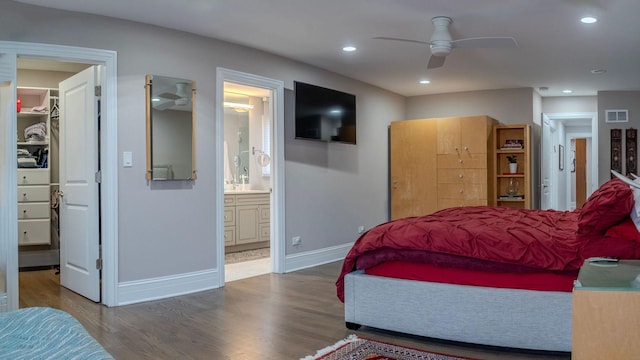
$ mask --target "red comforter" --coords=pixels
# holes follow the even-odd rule
[[[627,185],[616,179],[606,183],[592,195],[580,211],[533,210],[483,206],[450,208],[426,216],[405,218],[384,223],[371,229],[359,238],[345,258],[341,273],[336,283],[338,297],[344,302],[344,276],[353,270],[365,268],[390,259],[394,251],[405,252],[409,250],[444,256],[453,255],[458,258],[537,269],[556,271],[578,270],[585,258],[592,256],[607,256],[627,258],[640,258],[640,243],[625,238],[612,240],[604,235],[609,228],[626,220],[633,205],[633,193]],[[360,257],[367,257],[367,261],[357,262]],[[633,227],[624,229],[637,233]]]

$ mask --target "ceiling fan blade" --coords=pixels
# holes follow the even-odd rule
[[[174,106],[175,105],[175,101],[171,100],[172,101],[166,101],[153,106],[154,109],[161,111],[168,109]]]
[[[455,40],[452,41],[452,46],[456,48],[497,48],[516,47],[517,45],[515,38],[511,37],[476,37],[474,38],[467,38]]]
[[[375,37],[372,39],[386,40],[399,41],[404,42],[415,43],[425,45],[429,45],[430,43],[428,42],[416,40],[407,39],[390,37]]]
[[[166,92],[159,95],[157,95],[161,98],[173,100],[176,100],[180,98],[181,97],[177,95],[172,93],[171,93]]]
[[[438,68],[443,66],[445,61],[445,57],[443,56],[431,56],[428,63],[427,68],[428,69]]]

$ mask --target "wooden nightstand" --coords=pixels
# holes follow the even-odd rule
[[[635,359],[640,358],[640,260],[622,260],[617,263],[609,263],[603,262],[591,263],[587,260],[582,266],[573,290],[572,331],[572,359]]]

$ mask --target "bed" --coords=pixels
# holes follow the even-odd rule
[[[32,307],[4,313],[0,313],[0,359],[10,359],[14,360],[25,359],[52,359],[63,360],[68,359],[99,360],[114,359],[94,338],[93,339],[77,320],[67,313],[56,309],[40,307]]]
[[[341,273],[336,283],[338,296],[345,304],[345,322],[350,330],[365,326],[435,338],[493,346],[550,351],[571,351],[571,288],[580,267],[586,259],[599,256],[626,259],[640,259],[640,235],[629,215],[635,204],[633,190],[621,180],[615,179],[607,182],[592,194],[581,210],[572,211],[534,210],[480,206],[445,209],[430,215],[400,219],[381,224],[364,233],[355,243],[345,258]],[[493,275],[507,279],[494,280]]]

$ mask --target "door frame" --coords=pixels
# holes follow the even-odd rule
[[[100,163],[101,175],[100,204],[102,251],[102,304],[109,306],[118,306],[117,280],[118,276],[118,211],[117,127],[117,55],[116,51],[58,45],[4,41],[0,41],[0,53],[13,57],[13,79],[0,79],[0,81],[10,81],[13,85],[13,104],[16,100],[17,72],[16,60],[18,56],[41,58],[45,60],[75,62],[97,65],[102,65],[100,73],[102,90],[101,95],[100,138]],[[7,310],[18,309],[19,303],[17,224],[17,214],[15,207],[6,205],[0,211],[0,248],[8,249],[7,256]],[[13,166],[0,167],[0,199],[4,199],[7,204],[17,204],[17,168]],[[8,116],[0,117],[0,129],[6,134],[15,134],[16,128],[15,122],[16,114],[15,107],[11,107]],[[15,158],[17,145],[15,136],[5,136],[5,162]]]
[[[273,95],[272,104],[273,115],[271,121],[271,183],[272,189],[270,207],[271,224],[270,229],[270,239],[271,271],[275,273],[283,273],[285,269],[284,264],[285,257],[284,224],[285,205],[284,200],[284,85],[282,81],[219,67],[216,70],[216,122],[215,126],[216,172],[215,182],[216,200],[216,243],[218,273],[219,277],[218,282],[220,286],[224,286],[225,282],[224,263],[225,250],[224,237],[224,183],[222,174],[224,173],[224,109],[223,105],[224,97],[224,85],[225,81],[271,90]]]
[[[588,175],[589,185],[587,189],[589,195],[598,188],[599,184],[598,175],[598,117],[596,112],[568,112],[564,113],[543,113],[547,118],[553,122],[568,123],[576,119],[591,119],[591,134],[579,134],[583,137],[591,137],[591,152],[590,156],[592,160],[591,169],[591,174]],[[565,177],[560,176],[556,166],[551,166],[552,172],[551,177],[556,190],[551,193],[557,196],[559,183],[561,181],[565,184],[570,183],[570,174],[565,174]],[[559,144],[565,146],[565,149],[569,149],[566,137],[563,131],[555,143],[547,144],[555,147]],[[542,157],[540,162],[547,161],[554,161]],[[566,157],[568,152],[566,150],[565,155],[565,164],[568,164]],[[570,207],[570,203],[566,202],[566,208]],[[566,173],[569,173],[568,168],[565,168]],[[541,163],[541,169],[545,165]],[[558,154],[555,154],[555,160]],[[570,191],[568,197],[570,200]]]

